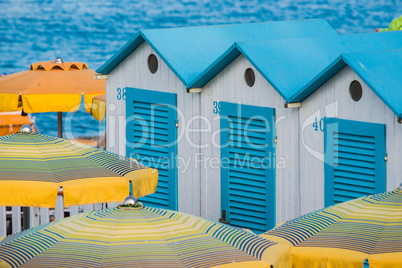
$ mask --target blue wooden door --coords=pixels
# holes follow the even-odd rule
[[[385,146],[385,125],[332,118],[325,118],[324,152],[325,172],[325,206],[328,206],[363,196],[378,193],[385,192],[386,188],[386,166],[384,158],[386,153]]]
[[[221,152],[221,199],[222,217],[221,221],[237,227],[246,228],[258,233],[265,231],[275,226],[275,170],[274,126],[275,109],[269,108],[220,102]]]
[[[176,105],[177,101],[176,94],[131,88],[126,88],[126,135],[127,143],[126,150],[127,156],[137,159],[141,163],[150,167],[157,169],[159,173],[157,190],[154,194],[140,198],[140,201],[149,206],[172,209],[177,211],[177,131],[176,124],[177,116]]]

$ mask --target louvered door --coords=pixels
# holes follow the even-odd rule
[[[249,229],[255,232],[260,233],[274,227],[275,219],[275,164],[274,135],[274,109],[270,108],[236,104],[224,102],[220,102],[221,152],[221,188],[222,192],[221,199],[223,221],[225,221],[231,225]]]
[[[177,145],[177,134],[176,121],[177,117],[176,106],[176,94],[131,88],[126,88],[126,100],[127,122],[126,128],[127,146],[127,156],[137,159],[141,163],[150,167],[157,169],[159,173],[157,190],[154,194],[140,198],[139,200],[148,206],[172,209],[177,211],[177,167],[176,163]]]
[[[325,166],[325,205],[327,206],[346,201],[363,196],[383,192],[386,190],[386,166],[384,158],[385,156],[385,125],[355,121],[345,120],[334,118],[325,118],[324,154]]]

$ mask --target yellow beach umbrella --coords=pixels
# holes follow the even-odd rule
[[[0,111],[14,111],[21,107],[25,113],[59,112],[58,116],[59,126],[59,137],[61,137],[62,124],[61,126],[62,112],[72,112],[77,110],[81,102],[82,95],[84,97],[85,107],[88,113],[94,96],[105,93],[106,89],[106,84],[105,80],[96,80],[94,77],[96,71],[88,69],[87,63],[71,62],[63,62],[62,58],[57,58],[56,61],[39,62],[31,64],[30,70],[20,72],[0,77]]]
[[[385,268],[402,267],[402,185],[397,189],[390,192],[363,197],[339,204],[320,210],[285,223],[259,236],[291,247],[292,267],[333,267],[362,268],[365,262],[372,268]]]
[[[157,186],[158,174],[157,170],[149,168],[132,159],[125,158],[115,154],[82,144],[33,132],[19,132],[11,135],[0,137],[0,206],[10,206],[55,207],[59,187],[63,187],[64,203],[66,207],[77,205],[111,202],[122,202],[129,192],[138,198],[155,192]]]
[[[105,117],[106,113],[106,94],[102,94],[93,97],[92,102],[89,113],[97,120],[99,121],[103,121]]]
[[[131,205],[122,206],[117,208],[84,213],[31,229],[21,233],[10,236],[0,242],[0,267],[143,267],[207,267],[234,268],[281,267],[268,262],[261,260],[266,254],[266,250],[278,246],[275,242],[269,241],[258,236],[214,222],[179,212],[148,207],[143,207],[132,198],[128,200]]]

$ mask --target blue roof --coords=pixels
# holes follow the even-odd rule
[[[343,61],[354,70],[354,71],[376,94],[397,116],[398,118],[402,118],[402,50],[395,50],[391,51],[385,51],[366,53],[360,53],[346,54],[342,55]]]
[[[216,75],[216,71],[225,66],[241,53],[234,49],[234,42],[245,41],[270,40],[277,39],[337,35],[336,31],[324,20],[306,20],[304,21],[296,21],[274,22],[241,24],[231,25],[211,26],[147,30],[141,31],[137,34],[114,55],[96,71],[102,74],[108,74],[116,67],[142,43],[145,41],[151,46],[188,88],[193,87],[192,81],[197,81],[201,73],[204,73],[203,79],[208,80],[212,79],[207,74]],[[216,60],[224,54],[226,61]]]
[[[349,35],[343,35],[323,37],[280,40],[253,42],[245,42],[236,44],[236,49],[240,51],[271,84],[287,102],[297,102],[302,101],[347,65],[342,59],[342,54],[347,53],[353,53],[402,49],[402,31],[395,31],[389,32]]]

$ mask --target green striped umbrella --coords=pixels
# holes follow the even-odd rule
[[[19,233],[8,237],[0,242],[0,267],[140,267],[239,267],[273,267],[268,263],[275,259],[275,255],[271,257],[265,255],[266,250],[280,246],[276,243],[267,240],[256,235],[197,217],[178,212],[147,207],[139,205],[134,207],[124,206],[116,208],[83,213]]]
[[[64,203],[65,207],[77,205],[107,202],[122,202],[129,193],[131,181],[133,195],[138,198],[155,192],[157,184],[158,172],[141,164],[134,160],[126,158],[95,148],[71,141],[48,136],[32,132],[24,133],[18,132],[11,135],[0,137],[0,206],[21,206],[44,207],[55,207],[59,187],[63,187]]]
[[[285,223],[261,235],[263,237],[291,247],[290,251],[292,258],[293,267],[354,267],[362,268],[364,263],[368,263],[370,268],[380,268],[402,267],[402,186],[394,191],[363,197],[339,204],[320,210]]]

